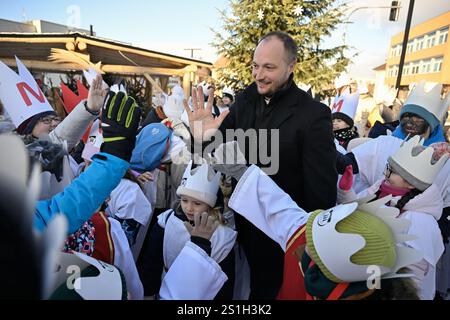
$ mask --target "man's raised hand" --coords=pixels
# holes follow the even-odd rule
[[[200,86],[197,88],[192,87],[192,94],[193,110],[191,110],[186,99],[183,101],[184,107],[187,113],[189,121],[190,129],[195,141],[199,143],[210,140],[225,118],[230,113],[228,109],[224,111],[215,119],[212,114],[213,98],[214,100],[213,94],[209,95],[205,107],[203,96],[204,98],[203,90]]]

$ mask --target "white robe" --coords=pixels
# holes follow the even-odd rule
[[[163,279],[159,294],[161,300],[212,300],[220,290],[228,278],[214,259],[210,257],[199,247],[192,242],[188,241],[174,261],[171,267]]]
[[[170,269],[172,264],[190,238],[190,235],[182,220],[175,216],[172,209],[169,209],[158,216],[158,223],[164,230],[163,252],[165,268]],[[237,232],[227,226],[219,225],[211,237],[211,257],[218,263],[224,260],[233,249],[237,236]]]
[[[114,246],[114,265],[118,267],[123,273],[125,278],[130,300],[143,300],[144,294],[143,286],[138,273],[131,250],[126,237],[119,222],[113,218],[108,218],[111,225],[111,235]]]
[[[127,179],[121,179],[119,184],[111,193],[106,211],[109,216],[114,216],[123,219],[132,219],[145,226],[150,222],[152,214],[152,207],[137,183],[131,181]]]
[[[416,235],[417,239],[405,242],[405,244],[417,250],[421,251],[424,255],[424,260],[420,267],[414,270],[415,273],[419,273],[416,281],[420,290],[419,294],[422,300],[432,300],[435,294],[436,274],[436,265],[442,255],[444,248],[441,233],[437,221],[441,217],[443,205],[440,189],[437,185],[433,184],[423,192],[412,199],[404,206],[401,217],[409,220],[411,223],[406,233],[410,235]],[[384,179],[380,179],[373,185],[357,194],[353,190],[345,191],[338,189],[338,203],[347,203],[373,195],[377,192],[381,184]],[[401,197],[395,197],[393,201],[398,201]]]
[[[358,146],[352,150],[358,165],[359,171],[358,179],[354,183],[353,187],[356,193],[357,193],[368,188],[383,177],[383,173],[389,156],[393,155],[400,147],[403,142],[404,141],[393,136],[380,136],[375,139],[370,140]]]

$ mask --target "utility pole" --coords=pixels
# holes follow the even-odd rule
[[[183,50],[190,50],[191,52],[191,58],[194,58],[194,51],[199,51],[202,49],[198,48],[187,48]]]
[[[401,81],[404,62],[406,53],[407,45],[409,34],[412,17],[414,4],[415,0],[410,0],[407,19],[405,29],[402,47],[401,55],[399,65],[399,69],[395,88],[398,89],[400,88]],[[397,98],[398,96],[399,90],[397,90]]]

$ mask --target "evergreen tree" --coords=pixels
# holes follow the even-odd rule
[[[343,16],[342,12],[343,6],[335,7],[333,0],[230,0],[231,14],[227,15],[225,10],[219,11],[224,24],[222,33],[212,30],[215,34],[213,45],[228,61],[228,65],[217,70],[217,75],[219,82],[238,90],[243,88],[252,82],[251,65],[254,50],[260,38],[272,31],[284,31],[291,35],[298,45],[298,61],[294,74],[294,79],[297,84],[301,82],[310,85],[317,91],[328,87],[339,74],[344,71],[350,60],[344,56],[344,51],[349,48],[345,45],[329,48],[324,48],[323,38],[332,35],[332,33],[342,21]]]

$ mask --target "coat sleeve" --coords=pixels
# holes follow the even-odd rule
[[[306,224],[309,214],[302,209],[268,176],[260,169],[256,166],[252,164],[247,170],[239,181],[229,201],[229,207],[244,217],[265,233],[268,236],[275,241],[285,250],[289,239],[302,225]]]
[[[94,120],[97,116],[90,113],[85,109],[84,102],[86,101],[82,100],[74,109],[49,135],[52,142],[61,144],[63,141],[67,141],[68,150],[71,150],[80,140],[88,126],[90,122]]]
[[[336,150],[332,130],[332,124],[330,110],[322,105],[314,105],[315,111],[317,115],[312,121],[310,126],[304,129],[304,133],[303,146],[300,151],[300,158],[302,162],[302,184],[303,194],[302,205],[306,211],[311,211],[318,209],[327,209],[332,207],[336,204],[337,188],[337,180],[338,176],[336,168]]]
[[[34,224],[37,229],[42,231],[53,217],[59,213],[63,214],[67,217],[69,225],[68,234],[75,232],[101,205],[105,201],[112,191],[119,183],[129,166],[129,163],[117,157],[104,153],[99,153],[93,157],[93,163],[76,179],[62,192],[47,200],[39,201],[36,206]]]

